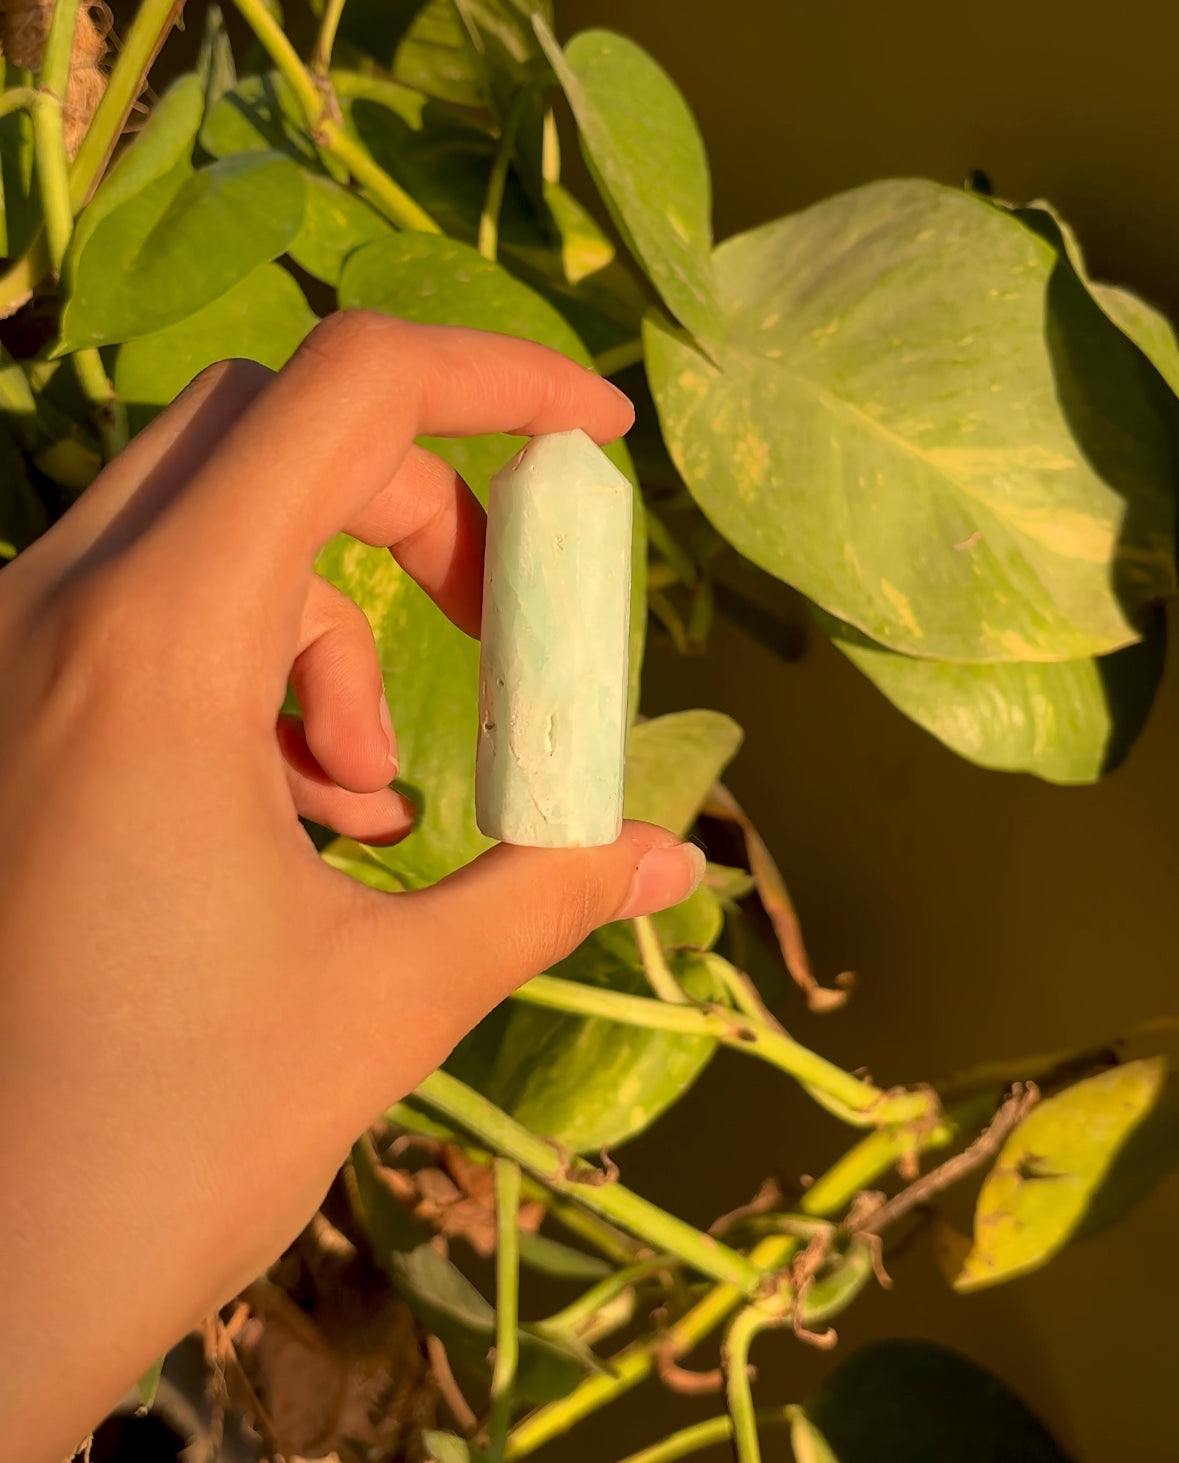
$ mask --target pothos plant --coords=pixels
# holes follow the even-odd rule
[[[1163,659],[1162,603],[1175,591],[1174,496],[1179,348],[1168,322],[1128,291],[1091,281],[1074,237],[1052,209],[916,179],[873,183],[713,246],[707,157],[686,102],[651,57],[621,36],[589,31],[560,46],[548,0],[334,0],[285,24],[273,0],[236,0],[237,54],[217,8],[207,7],[198,64],[155,95],[148,69],[180,18],[184,0],[141,0],[108,64],[105,18],[71,0],[6,0],[0,144],[3,177],[0,548],[12,558],[63,512],[111,456],[209,362],[235,355],[280,367],[323,312],[358,308],[527,336],[625,380],[640,401],[639,427],[612,456],[637,485],[628,812],[737,851],[678,909],[604,929],[487,1019],[437,1072],[363,1139],[300,1245],[205,1329],[217,1375],[271,1456],[499,1461],[529,1457],[654,1374],[674,1389],[722,1394],[714,1417],[655,1440],[628,1463],[659,1463],[727,1442],[741,1463],[792,1450],[797,1463],[949,1458],[1061,1460],[1061,1450],[1015,1396],[961,1358],[922,1343],[885,1344],[839,1359],[815,1396],[753,1400],[748,1354],[761,1330],[787,1327],[805,1344],[831,1345],[831,1320],[886,1275],[888,1242],[928,1213],[947,1280],[961,1292],[1010,1280],[1126,1210],[1175,1160],[1179,1123],[1168,1060],[1114,1048],[993,1066],[953,1080],[885,1089],[805,1048],[777,1020],[745,968],[767,935],[813,1008],[836,1008],[847,991],[817,984],[772,853],[721,781],[742,733],[718,710],[639,717],[641,653],[649,624],[686,653],[703,652],[717,612],[788,652],[791,632],[765,608],[758,582],[784,581],[809,601],[817,627],[906,715],[974,762],[1070,783],[1093,781],[1121,758],[1146,717]],[[341,536],[323,547],[318,570],[359,602],[373,625],[419,822],[403,845],[372,849],[310,827],[324,859],[390,892],[435,882],[486,846],[472,819],[477,653],[384,553]],[[770,1065],[848,1128],[850,1147],[825,1173],[791,1192],[772,1182],[703,1232],[640,1196],[609,1156],[687,1091],[721,1044]],[[517,443],[491,437],[430,443],[480,492]],[[567,108],[598,196],[580,200],[562,184],[554,108]],[[939,1194],[980,1174],[972,1235],[936,1215]],[[537,1273],[565,1292],[555,1313],[526,1314]],[[720,1333],[720,1368],[688,1371],[682,1360]],[[493,1288],[471,1260],[495,1255]]]

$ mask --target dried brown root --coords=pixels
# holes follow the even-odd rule
[[[105,91],[107,82],[103,64],[108,51],[113,18],[105,0],[93,0],[79,10],[74,33],[68,89],[63,102],[63,121],[67,155],[72,159],[76,152]],[[53,8],[52,0],[4,0],[0,10],[0,40],[4,54],[12,64],[36,73],[41,66]]]

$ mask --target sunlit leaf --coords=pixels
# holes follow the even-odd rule
[[[955,1281],[956,1290],[971,1291],[1007,1280],[1040,1267],[1072,1239],[1114,1222],[1179,1163],[1179,1086],[1164,1057],[1129,1062],[1086,1079],[1039,1103],[1006,1141],[979,1194],[975,1213],[973,1246]]]
[[[711,186],[704,146],[689,107],[669,77],[647,53],[626,38],[604,31],[587,31],[575,37],[563,52],[544,28],[540,35],[578,124],[581,148],[618,229],[671,312],[691,331],[710,338],[720,324],[711,259]]]
[[[709,346],[712,360],[655,317],[646,328],[647,366],[669,450],[694,496],[717,529],[747,556],[886,648],[928,658],[965,661],[1077,660],[1134,642],[1146,607],[1174,589],[1171,448],[1150,364],[1111,323],[1057,252],[1009,214],[971,195],[918,180],[870,184],[726,242],[714,254],[724,317],[725,340]]]
[[[635,725],[628,742],[626,816],[663,825],[682,836],[690,830],[710,790],[739,749],[744,733],[729,716],[711,710],[690,710],[666,715]]]
[[[204,101],[200,78],[192,74],[173,84],[142,133],[112,171],[78,221],[62,273],[67,296],[62,315],[63,348],[114,343],[155,332],[186,318],[232,289],[258,265],[281,254],[300,229],[306,193],[301,172],[290,159],[272,152],[234,155],[194,171],[190,154]]]
[[[896,707],[961,756],[984,767],[1011,772],[1027,772],[1060,784],[1092,783],[1121,763],[1146,721],[1164,668],[1167,623],[1161,614],[1154,615],[1142,642],[1102,657],[1047,663],[1012,662],[982,665],[927,660],[898,654],[875,644],[853,628],[817,611],[817,620],[836,646]]]
[[[644,1130],[691,1087],[716,1050],[712,1040],[629,1026],[599,1018],[587,1018],[510,1002],[496,1011],[458,1047],[447,1066],[458,1078],[473,1085],[520,1122],[575,1151],[587,1153],[619,1145]],[[592,935],[574,954],[551,969],[556,976],[639,995],[651,995],[629,925],[610,925]],[[721,999],[723,995],[706,963],[695,953],[670,954],[671,970],[684,989],[696,999]]]
[[[305,177],[307,191],[306,208],[300,230],[287,249],[290,257],[310,275],[332,285],[338,285],[343,264],[349,255],[365,244],[393,233],[392,226],[357,195],[326,177],[308,172]]]

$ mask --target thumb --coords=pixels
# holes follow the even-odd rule
[[[404,916],[414,924],[415,945],[435,971],[456,1016],[469,1027],[518,986],[571,953],[596,928],[612,921],[653,913],[679,903],[697,888],[705,872],[704,852],[660,827],[628,820],[615,844],[588,849],[543,849],[500,844],[432,888],[397,898],[398,921],[404,939]]]

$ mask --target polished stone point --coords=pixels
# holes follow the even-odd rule
[[[613,843],[621,831],[626,726],[633,492],[631,485],[583,431],[577,430],[536,436],[491,480],[483,597],[475,816],[484,835],[511,844],[546,847],[587,847]]]

